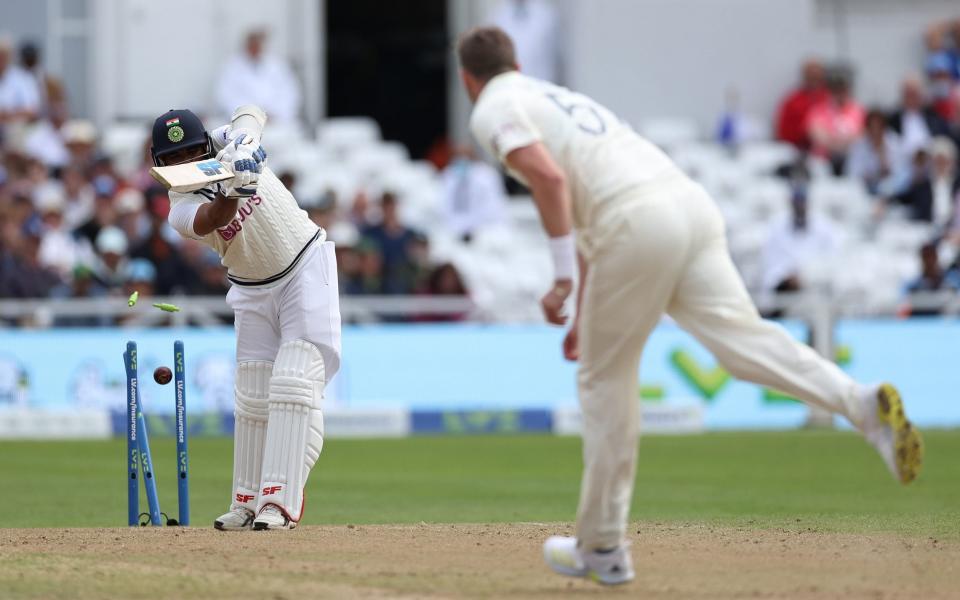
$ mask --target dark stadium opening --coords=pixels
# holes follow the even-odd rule
[[[384,2],[380,0],[351,0],[327,3],[327,110],[330,117],[364,115],[373,117],[380,125],[384,139],[405,143],[413,158],[422,158],[433,144],[445,136],[447,128],[447,64],[449,51],[446,0],[421,0],[417,2]]]

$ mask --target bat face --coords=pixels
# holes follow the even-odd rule
[[[229,179],[235,175],[222,163],[215,159],[205,159],[205,160],[169,166],[151,168],[150,173],[156,180],[169,190],[184,193],[190,192],[207,186],[212,183]]]

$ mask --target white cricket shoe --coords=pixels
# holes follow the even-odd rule
[[[545,542],[543,547],[545,563],[556,573],[569,576],[587,578],[599,583],[609,585],[623,584],[633,580],[635,576],[628,544],[624,543],[610,552],[582,551],[578,548],[576,537],[551,536]]]
[[[255,531],[266,530],[288,530],[293,529],[297,526],[297,522],[291,520],[278,508],[272,505],[267,505],[262,509],[253,522],[253,528]]]
[[[225,531],[237,531],[248,530],[252,527],[255,515],[250,509],[243,507],[235,507],[215,520],[214,525],[215,529]]]
[[[900,482],[905,485],[915,480],[921,470],[924,451],[922,437],[920,433],[907,418],[899,391],[891,384],[885,383],[878,386],[865,388],[861,397],[866,407],[863,428],[864,437],[880,454],[892,475]]]

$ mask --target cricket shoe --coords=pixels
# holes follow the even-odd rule
[[[268,530],[286,530],[293,529],[297,526],[297,522],[290,520],[278,507],[271,505],[267,505],[262,509],[253,522],[253,528],[255,531]]]
[[[576,537],[550,536],[543,545],[545,563],[555,572],[565,576],[588,578],[598,583],[609,585],[623,584],[633,580],[635,576],[628,544],[624,543],[610,551],[581,551],[578,547]]]
[[[226,513],[215,520],[214,525],[215,529],[225,531],[239,531],[251,529],[254,521],[254,514],[252,510],[244,507],[233,507]]]
[[[911,483],[918,475],[921,469],[924,451],[922,436],[913,424],[907,419],[900,394],[896,387],[889,383],[865,389],[864,400],[866,407],[863,430],[865,438],[879,453],[893,476],[904,485]]]

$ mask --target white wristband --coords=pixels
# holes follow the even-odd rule
[[[576,261],[576,250],[573,233],[563,236],[549,239],[549,247],[554,269],[554,280],[572,280],[574,276]]]

